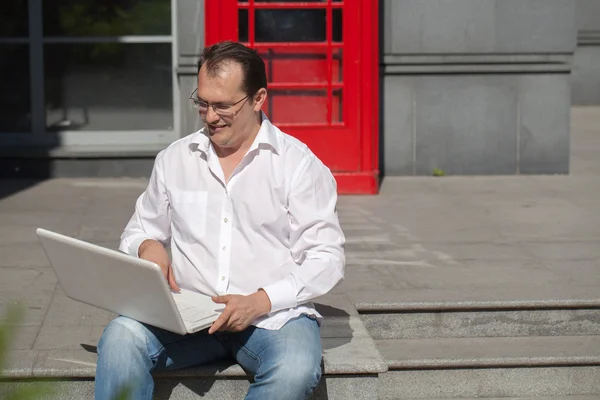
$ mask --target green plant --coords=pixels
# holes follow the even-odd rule
[[[0,320],[0,380],[5,380],[4,375],[5,365],[10,346],[18,328],[20,321],[22,321],[24,314],[23,307],[18,303],[11,303],[6,310],[6,317]],[[41,400],[57,392],[50,382],[37,382],[30,385],[19,386],[6,393],[0,392],[0,400]],[[130,388],[127,387],[120,391],[114,400],[129,400]]]
[[[445,171],[441,169],[437,168],[434,168],[433,171],[433,176],[439,177],[444,176],[446,175]]]

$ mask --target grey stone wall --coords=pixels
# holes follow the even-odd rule
[[[600,105],[600,1],[596,0],[576,0],[576,24],[578,32],[578,46],[575,53],[572,80],[572,101],[573,105],[587,106],[592,105]]]
[[[177,17],[178,63],[177,70],[179,90],[180,112],[180,134],[182,137],[198,130],[201,126],[201,121],[198,114],[191,106],[189,98],[190,95],[197,85],[197,70],[196,63],[204,47],[205,39],[205,10],[204,0],[197,0],[193,1],[183,0],[178,0],[177,9]]]
[[[569,82],[572,58],[576,45],[575,0],[382,0],[382,116],[381,167],[386,175],[430,175],[436,167],[450,174],[567,173],[569,164],[569,129],[570,89]]]

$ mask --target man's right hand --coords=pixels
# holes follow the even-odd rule
[[[166,250],[162,244],[155,240],[145,240],[140,246],[138,250],[138,257],[153,262],[160,266],[161,269],[164,276],[172,290],[179,292],[180,289],[175,281],[173,270]]]

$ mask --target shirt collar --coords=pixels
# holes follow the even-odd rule
[[[257,149],[263,144],[270,146],[274,150],[276,154],[280,154],[281,150],[281,145],[277,133],[277,129],[270,121],[265,114],[261,111],[262,122],[258,133],[254,141],[249,150],[250,151]],[[210,141],[205,127],[204,127],[197,132],[196,132],[192,138],[192,144],[197,144],[197,149],[202,151],[207,154],[210,146]]]

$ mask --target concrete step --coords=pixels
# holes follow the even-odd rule
[[[438,398],[477,398],[582,395],[600,395],[600,336],[581,336],[577,337],[523,337],[410,339],[376,340],[377,348],[387,363],[390,370],[379,379],[379,398],[383,400],[419,398],[433,399]]]
[[[504,337],[527,336],[571,336],[600,335],[600,309],[588,309],[528,309],[505,311],[490,310],[484,311],[471,310],[455,311],[420,312],[399,312],[382,310],[378,312],[362,314],[361,316],[368,331],[374,339],[396,339],[470,337]]]
[[[492,398],[488,397],[484,400],[600,400],[600,395],[566,395],[564,396],[547,396],[525,397],[498,397]],[[483,399],[479,397],[477,398],[471,397],[473,398],[456,398],[453,400],[480,400]],[[448,399],[436,398],[431,398],[427,400],[446,400]],[[413,399],[403,399],[406,400],[415,400]]]
[[[517,367],[550,366],[566,366],[589,365],[600,366],[600,336],[567,336],[565,337],[526,337],[464,338],[418,339],[402,339],[380,340],[375,341],[377,348],[388,365],[390,370],[409,369]]]
[[[355,290],[347,292],[349,296],[359,313],[411,312],[460,311],[499,310],[507,311],[512,310],[537,309],[577,309],[600,308],[600,286],[555,285],[537,286],[530,283],[524,283],[519,286],[515,284],[509,287],[470,287],[466,289],[417,289]]]
[[[466,368],[415,370],[392,370],[382,375],[379,380],[379,399],[384,400],[470,398],[509,398],[570,396],[575,395],[600,396],[600,366],[565,366],[561,367],[516,368]]]
[[[204,368],[191,369],[180,372],[158,374],[155,378],[155,399],[162,400],[190,400],[194,399],[213,400],[244,399],[250,383],[250,377],[238,366],[212,365]],[[88,374],[82,374],[72,377],[54,374],[51,381],[39,376],[24,380],[0,381],[0,399],[4,399],[8,392],[16,389],[29,387],[41,384],[51,386],[52,392],[43,400],[92,400],[94,396],[94,378]],[[377,400],[377,373],[368,373],[362,372],[357,374],[347,373],[336,374],[327,372],[322,379],[312,398],[316,400],[345,399]]]

